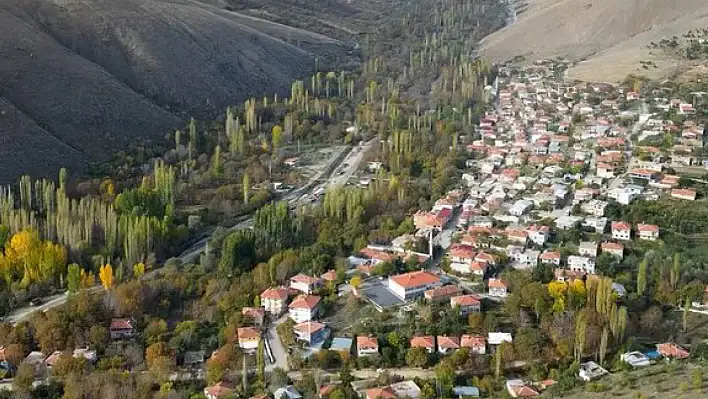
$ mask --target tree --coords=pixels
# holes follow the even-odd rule
[[[279,148],[282,142],[283,127],[276,125],[272,127],[272,139],[271,137],[273,147],[275,148]]]
[[[145,272],[145,264],[141,262],[137,263],[133,266],[133,273],[136,278],[140,278]]]
[[[243,194],[244,204],[248,205],[249,203],[250,180],[248,173],[244,173],[242,182],[243,190]]]
[[[113,269],[110,264],[106,264],[100,268],[99,274],[99,278],[101,283],[105,290],[111,290],[113,285]]]
[[[442,362],[435,366],[435,377],[439,387],[442,392],[442,397],[449,397],[450,394],[455,383],[455,371],[453,367],[447,362]]]
[[[160,342],[164,342],[168,331],[167,323],[161,319],[153,319],[144,330],[145,342],[147,346]]]
[[[680,253],[675,253],[673,259],[673,266],[671,270],[670,277],[670,283],[673,290],[677,289],[678,283],[680,279],[681,275]]]
[[[355,276],[350,279],[350,284],[353,288],[357,289],[360,287],[362,280],[360,276]]]
[[[609,330],[607,326],[606,325],[603,329],[602,333],[600,346],[599,353],[599,360],[600,364],[603,364],[606,355],[608,343],[609,335]]]
[[[421,368],[426,366],[428,363],[428,353],[426,349],[421,347],[414,348],[410,348],[405,356],[406,362],[410,367],[417,367]]]
[[[263,340],[260,340],[258,344],[257,353],[257,371],[258,379],[261,384],[265,384],[265,368],[264,347]]]
[[[67,271],[67,286],[68,292],[72,294],[77,292],[81,286],[81,269],[79,265],[75,263],[73,263],[68,266]]]
[[[647,263],[646,258],[640,262],[638,270],[637,279],[637,292],[638,296],[643,296],[645,292],[647,285]]]
[[[31,391],[32,385],[35,379],[35,370],[34,366],[27,363],[21,363],[19,366],[12,382],[13,389],[18,393],[26,395]]]

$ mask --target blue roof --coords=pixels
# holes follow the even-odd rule
[[[654,350],[652,351],[650,351],[644,352],[644,356],[645,355],[650,359],[656,359],[660,357],[661,356],[658,351]]]
[[[335,337],[332,342],[330,348],[330,349],[335,350],[350,350],[352,346],[353,340],[350,338]]]
[[[479,397],[480,393],[478,388],[473,386],[454,386],[453,391],[456,396],[475,397]]]

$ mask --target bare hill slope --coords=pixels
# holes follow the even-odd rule
[[[571,76],[581,79],[594,80],[617,81],[632,73],[646,73],[640,69],[639,61],[653,59],[645,48],[651,41],[658,41],[667,36],[679,35],[691,29],[708,26],[708,1],[687,0],[530,0],[527,10],[521,14],[515,23],[485,38],[481,45],[481,54],[495,61],[507,60],[517,56],[525,56],[529,58],[548,58],[560,56],[577,61],[585,60],[570,71]],[[661,75],[670,72],[677,66],[675,62],[655,59],[660,67],[648,74]]]
[[[79,167],[87,160],[102,160],[142,138],[159,138],[178,125],[185,115],[220,110],[245,98],[287,88],[293,80],[312,72],[315,57],[345,57],[350,47],[339,41],[323,35],[234,12],[198,0],[3,0],[0,6],[0,136],[14,145],[0,145],[0,182],[12,181],[20,172],[38,175],[54,174],[58,165]]]

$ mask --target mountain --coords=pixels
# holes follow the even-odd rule
[[[352,42],[262,18],[256,15],[267,7],[217,0],[3,0],[0,4],[0,93],[0,183],[11,182],[22,172],[36,176],[53,175],[61,165],[80,170],[89,161],[106,160],[117,151],[147,139],[161,138],[180,125],[187,115],[211,115],[247,98],[288,89],[293,80],[307,76],[315,69],[315,59],[343,62],[351,58]],[[323,20],[318,26],[323,31],[343,31],[331,25],[330,14],[338,18],[346,3],[331,2],[331,10],[312,15],[311,8],[301,8],[303,14]],[[286,16],[296,20],[301,16],[295,11]],[[282,17],[270,13],[274,20]]]
[[[680,71],[684,65],[679,61],[647,49],[650,43],[674,36],[680,36],[692,29],[708,27],[708,2],[692,0],[529,0],[525,5],[518,1],[520,12],[514,23],[484,39],[481,44],[480,54],[494,61],[505,61],[521,55],[530,59],[551,58],[559,56],[578,62],[569,72],[570,76],[581,80],[619,82],[629,74],[639,74],[654,77],[665,76]],[[643,69],[639,61],[651,61],[657,64],[657,68]]]

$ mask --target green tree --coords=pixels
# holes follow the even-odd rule
[[[81,270],[79,264],[73,263],[68,266],[67,271],[67,286],[68,292],[72,294],[78,292],[80,288],[81,284]]]
[[[441,392],[441,397],[450,397],[453,388],[455,383],[455,371],[453,367],[447,362],[442,362],[435,366],[435,377]]]
[[[242,183],[244,204],[248,205],[249,204],[249,200],[250,184],[251,186],[250,179],[248,173],[244,173]]]
[[[640,262],[638,270],[637,279],[637,293],[639,296],[643,296],[646,290],[647,286],[647,263],[646,258]]]
[[[426,349],[421,347],[415,348],[410,348],[406,354],[405,359],[408,366],[413,367],[417,367],[421,368],[427,366],[429,359],[428,353]]]

